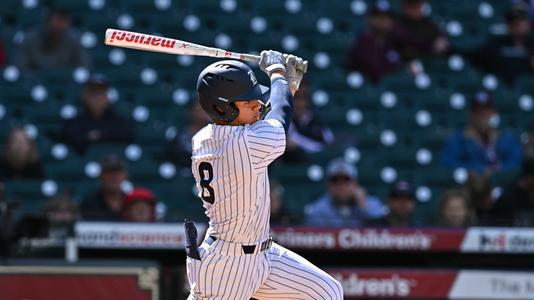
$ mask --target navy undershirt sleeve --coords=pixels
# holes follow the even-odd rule
[[[279,121],[283,126],[286,134],[288,130],[293,116],[293,99],[287,80],[280,77],[273,80],[271,84],[270,99],[271,111],[266,115],[265,119],[275,119]]]

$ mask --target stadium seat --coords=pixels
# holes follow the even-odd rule
[[[9,180],[5,182],[5,195],[8,200],[17,202],[22,212],[27,212],[38,211],[42,206],[47,198],[41,191],[41,186],[44,180],[34,179],[20,179],[18,180]]]
[[[83,180],[87,178],[84,169],[85,165],[83,160],[79,158],[75,155],[73,155],[62,161],[50,161],[46,162],[45,167],[46,174],[52,179],[58,182],[62,182],[69,185]]]
[[[287,184],[281,180],[280,183],[284,186],[283,197],[283,203],[285,208],[291,216],[297,219],[303,218],[304,210],[305,206],[316,200],[326,192],[326,185],[322,184]]]

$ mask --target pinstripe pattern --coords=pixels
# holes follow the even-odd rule
[[[247,300],[254,296],[257,300],[270,299],[343,299],[340,283],[298,255],[274,243],[265,251],[261,251],[261,243],[267,239],[269,234],[270,195],[267,166],[285,151],[285,132],[280,122],[276,120],[262,120],[251,125],[239,126],[223,126],[211,124],[200,130],[193,138],[192,170],[199,192],[199,197],[213,196],[213,202],[201,201],[210,220],[206,236],[215,236],[216,240],[205,241],[199,248],[201,260],[186,258],[187,274],[191,289],[191,293],[188,299]],[[200,174],[199,165],[204,162],[208,162],[213,170],[201,170],[205,174]],[[255,245],[253,254],[245,254],[242,245]]]
[[[268,258],[271,268],[267,279],[256,292],[253,297],[258,300],[269,299],[315,299],[320,300],[339,299],[343,299],[342,289],[341,284],[325,272],[321,270],[299,255],[275,243],[270,248]]]
[[[259,300],[276,299],[325,300],[336,300],[343,299],[342,289],[340,283],[299,255],[275,243],[266,251],[253,255],[238,254],[234,256],[229,253],[221,254],[220,251],[225,242],[219,240],[211,245],[204,243],[200,246],[202,261],[187,258],[188,277],[191,287],[191,296],[187,299],[218,299],[247,300],[252,297]]]
[[[285,133],[281,124],[275,120],[262,120],[251,125],[239,126],[223,126],[211,124],[200,130],[193,138],[192,172],[197,182],[200,197],[203,192],[199,182],[207,175],[200,174],[198,169],[201,162],[209,162],[213,167],[213,179],[210,184],[214,191],[215,203],[202,202],[210,221],[208,234],[223,240],[251,244],[265,240],[269,234],[269,226],[270,208],[267,166],[285,151]]]

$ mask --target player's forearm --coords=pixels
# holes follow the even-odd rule
[[[266,119],[275,119],[279,121],[283,126],[287,134],[293,115],[293,98],[287,81],[283,75],[279,74],[273,74],[271,77],[271,91],[270,95],[271,111],[267,114]]]

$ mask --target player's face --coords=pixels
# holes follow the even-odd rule
[[[252,100],[248,101],[236,101],[235,104],[239,111],[239,116],[231,123],[234,125],[239,125],[252,124],[259,120],[261,116],[261,108],[262,106],[260,100]]]

